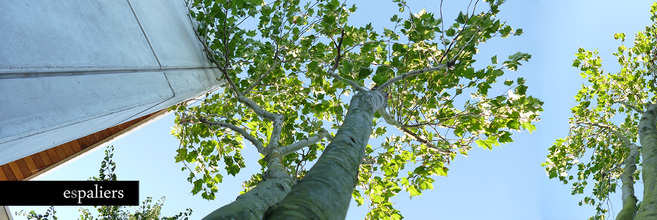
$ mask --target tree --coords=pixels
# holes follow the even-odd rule
[[[83,220],[106,219],[157,219],[168,220],[187,219],[192,213],[192,209],[187,209],[186,211],[170,217],[161,216],[161,210],[165,197],[163,196],[154,204],[152,204],[152,198],[150,197],[143,201],[141,205],[132,212],[123,206],[95,206],[99,215],[96,216],[91,213],[89,209],[81,208],[79,210],[81,214],[79,218]],[[113,155],[114,147],[109,145],[105,151],[105,156],[101,164],[98,177],[91,177],[90,180],[97,181],[117,181],[117,177],[115,172],[116,166],[115,162],[113,160]],[[34,211],[27,213],[23,211],[17,212],[17,215],[22,215],[31,220],[44,220],[48,219],[57,220],[56,211],[52,205],[46,212],[45,214],[39,214]]]
[[[573,188],[572,194],[583,194],[589,180],[595,181],[591,191],[592,195],[586,197],[579,203],[596,206],[597,213],[591,219],[604,219],[608,211],[601,206],[617,188],[621,187],[623,208],[618,214],[617,219],[657,219],[657,191],[652,190],[657,182],[657,130],[655,126],[656,109],[655,80],[657,75],[655,63],[657,56],[656,44],[657,36],[657,3],[654,3],[651,9],[653,23],[635,36],[633,47],[620,46],[614,55],[619,59],[620,71],[616,73],[605,72],[602,67],[602,60],[596,51],[590,51],[580,48],[572,65],[582,71],[581,75],[588,80],[588,85],[582,85],[575,98],[579,105],[572,108],[573,117],[569,118],[570,130],[566,138],[557,140],[549,149],[547,161],[543,164],[550,178],[557,178],[565,184],[572,182]],[[639,203],[634,191],[634,184],[641,179],[645,190]],[[625,34],[620,33],[613,36],[618,40],[625,42]]]
[[[402,218],[400,212],[393,207],[389,199],[404,190],[414,197],[433,187],[433,175],[447,175],[449,162],[459,153],[466,155],[474,143],[486,149],[511,141],[512,132],[524,129],[532,131],[543,102],[526,94],[525,80],[520,78],[498,82],[506,70],[514,70],[531,56],[520,51],[499,64],[495,55],[489,65],[474,65],[478,45],[494,38],[522,34],[522,29],[515,30],[495,17],[503,1],[471,1],[466,10],[459,13],[453,24],[445,24],[442,14],[442,1],[434,13],[423,9],[414,14],[404,0],[393,0],[400,12],[390,16],[391,25],[378,32],[372,23],[359,27],[349,25],[349,15],[357,10],[357,6],[335,0],[302,2],[297,0],[266,3],[260,0],[238,1],[189,1],[190,13],[198,23],[198,36],[208,53],[208,58],[220,71],[227,85],[198,104],[175,106],[177,124],[172,132],[181,142],[175,161],[184,163],[183,170],[188,170],[193,194],[201,193],[203,198],[213,199],[223,178],[222,172],[234,176],[245,164],[241,153],[245,139],[260,152],[262,170],[245,183],[245,192],[233,202],[218,209],[205,218],[212,219],[257,219],[268,218],[337,219],[344,218],[352,195],[360,206],[367,200],[371,209],[366,218]],[[370,137],[386,137],[380,147],[367,144]],[[396,129],[404,135],[389,134],[388,129]],[[311,170],[303,167],[309,162],[313,163]]]

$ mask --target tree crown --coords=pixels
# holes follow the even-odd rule
[[[198,23],[199,38],[208,52],[208,58],[220,69],[227,87],[209,95],[199,104],[175,106],[177,127],[171,132],[181,140],[176,161],[183,162],[190,173],[188,180],[193,183],[193,194],[201,192],[204,198],[213,199],[223,176],[219,170],[234,176],[246,165],[241,154],[246,138],[264,158],[259,162],[265,172],[268,155],[274,151],[281,152],[283,166],[298,180],[304,176],[306,163],[315,160],[328,143],[332,133],[341,125],[349,105],[348,96],[365,91],[379,91],[387,94],[387,104],[375,114],[372,137],[386,136],[381,146],[367,146],[365,159],[359,173],[359,187],[353,194],[359,205],[364,203],[363,193],[369,199],[372,210],[367,217],[377,218],[386,213],[396,219],[401,216],[392,206],[390,198],[404,189],[412,196],[420,195],[422,190],[431,189],[434,175],[447,175],[449,161],[459,153],[466,155],[473,143],[486,149],[512,141],[512,131],[536,130],[532,122],[536,122],[543,102],[526,94],[527,87],[523,78],[499,80],[506,70],[516,70],[530,55],[519,52],[500,62],[494,55],[488,64],[474,64],[479,45],[493,38],[522,34],[522,29],[515,30],[495,17],[503,1],[474,1],[449,24],[442,16],[442,2],[433,12],[423,9],[415,14],[404,0],[392,0],[400,12],[389,16],[392,25],[376,31],[372,22],[363,26],[350,25],[349,18],[359,7],[336,0],[318,1],[275,1],[266,3],[260,0],[222,1],[189,1],[190,12]],[[247,191],[264,177],[260,172],[244,184]],[[320,136],[318,141],[303,146],[296,144]],[[390,135],[388,129],[396,128],[404,135]]]

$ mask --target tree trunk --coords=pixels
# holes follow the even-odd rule
[[[374,113],[386,103],[387,97],[381,91],[375,91],[360,92],[353,97],[344,121],[336,135],[313,167],[309,171],[292,189],[280,203],[272,207],[265,215],[265,219],[345,219],[352,193],[358,181],[357,176],[359,167],[365,155],[365,148],[371,134]]]
[[[621,176],[622,184],[622,198],[623,206],[622,210],[618,214],[616,220],[633,220],[637,212],[637,199],[635,195],[634,186],[634,173],[636,170],[636,159],[639,154],[639,150],[637,145],[632,144],[628,147],[630,148],[630,152],[629,156],[625,160],[624,164],[625,170]]]
[[[294,180],[285,169],[281,162],[282,157],[279,151],[271,151],[266,158],[268,162],[267,171],[263,176],[264,180],[258,183],[256,187],[238,197],[235,201],[220,208],[214,211],[202,219],[240,220],[262,220],[265,212],[270,207],[282,200],[294,184]]]
[[[644,188],[643,199],[636,217],[637,220],[657,219],[657,189],[655,189],[657,181],[657,129],[655,123],[655,119],[657,112],[655,105],[649,104],[645,112],[642,116],[639,125],[639,136],[642,147],[641,154],[643,159],[642,164],[642,173]]]

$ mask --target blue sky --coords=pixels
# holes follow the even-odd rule
[[[577,48],[597,49],[604,60],[603,65],[608,72],[619,70],[612,55],[620,43],[612,38],[614,33],[624,32],[631,37],[649,23],[649,11],[652,1],[642,0],[625,1],[563,0],[508,0],[501,8],[500,18],[513,27],[525,29],[523,36],[494,40],[481,47],[480,61],[485,61],[496,53],[501,58],[519,51],[530,53],[534,57],[515,72],[510,72],[509,78],[519,76],[526,77],[530,93],[545,102],[542,120],[537,126],[538,131],[531,134],[525,132],[514,135],[515,142],[495,148],[491,151],[475,148],[470,152],[468,157],[458,156],[451,164],[448,177],[437,177],[433,191],[425,191],[422,196],[409,199],[407,194],[402,193],[395,198],[396,206],[407,219],[585,219],[595,213],[592,207],[576,205],[584,196],[571,196],[569,186],[547,178],[540,163],[544,161],[547,149],[555,139],[564,137],[567,133],[570,109],[575,103],[573,97],[584,81],[576,68],[570,66]],[[241,182],[260,169],[256,162],[259,157],[253,148],[248,148],[243,152],[248,167],[235,177],[226,176],[215,201],[206,201],[190,193],[191,185],[186,181],[187,173],[180,171],[181,164],[174,164],[175,150],[178,146],[177,141],[170,133],[173,122],[173,115],[169,115],[113,143],[115,150],[118,178],[124,180],[140,180],[140,198],[166,196],[164,215],[173,215],[189,207],[194,210],[194,219],[200,218],[215,209],[234,200],[241,188]],[[85,180],[89,177],[97,175],[104,148],[86,156],[41,178],[41,180]],[[350,20],[356,23],[365,21],[382,13],[396,11],[395,5],[386,1],[359,1],[360,8]],[[413,1],[412,8],[415,13],[425,7],[429,11],[437,11],[439,1]],[[78,216],[77,207],[55,207],[61,219],[72,219]],[[353,201],[347,219],[362,219],[367,211],[367,206],[357,207]],[[611,208],[614,215],[621,209],[620,195],[612,195]],[[11,207],[12,211],[31,210],[35,207]],[[448,11],[444,17],[449,18],[458,11]],[[48,207],[36,207],[42,212]],[[445,1],[446,5],[457,1]]]

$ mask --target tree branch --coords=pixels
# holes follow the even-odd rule
[[[281,135],[282,128],[282,124],[284,120],[284,116],[272,113],[265,110],[260,107],[257,103],[241,94],[237,94],[237,100],[244,104],[255,112],[259,116],[273,122],[273,126],[271,135],[269,138],[268,144],[265,149],[261,152],[264,155],[268,155],[272,151],[278,148]]]
[[[477,29],[476,34],[472,34],[474,35],[460,48],[459,52],[455,54],[452,60],[448,61],[448,65],[450,63],[452,64],[458,60],[458,59],[465,48],[472,43],[473,40],[477,38],[474,37],[479,35],[478,34],[481,29],[481,27]],[[445,54],[446,57],[449,51],[446,51]],[[460,32],[459,35],[460,37],[460,33],[461,33],[466,30],[464,30]],[[456,38],[455,40],[452,42],[456,42]]]
[[[255,146],[259,153],[263,154],[265,153],[265,149],[263,143],[258,140],[254,137],[249,134],[249,132],[232,124],[223,122],[210,121],[205,118],[199,118],[199,121],[207,125],[215,127],[220,127],[227,128],[233,131],[238,133],[248,140]]]
[[[633,105],[631,105],[623,100],[618,100],[620,101],[613,101],[613,103],[616,103],[621,104],[629,108],[633,109],[633,110],[642,114],[645,113],[645,112],[641,110],[637,107]]]
[[[242,95],[241,95],[237,97],[238,101],[239,101],[244,104],[251,109],[258,115],[262,117],[271,121],[275,121],[280,116],[267,111],[263,109],[256,103],[250,99]]]
[[[229,83],[230,87],[234,92],[236,97],[239,99],[240,96],[243,96],[243,93],[241,93],[236,85],[233,81],[228,74],[226,70],[225,70],[223,71],[222,72],[224,77],[227,81]]]
[[[264,155],[266,155],[271,151],[276,148],[278,148],[278,143],[280,140],[282,128],[282,124],[284,120],[284,116],[272,113],[267,111],[263,109],[256,103],[252,100],[248,98],[243,95],[239,94],[237,97],[238,101],[244,104],[249,108],[253,110],[257,115],[266,119],[273,122],[273,128],[272,133],[269,139],[267,147],[261,153]]]
[[[331,137],[330,133],[326,130],[322,129],[319,134],[316,135],[302,140],[297,141],[294,143],[287,146],[282,147],[279,149],[282,155],[284,156],[297,151],[303,148],[316,143],[326,137]]]
[[[618,164],[610,169],[604,172],[605,175],[609,175],[614,171],[618,170],[624,167],[625,164],[629,157],[627,158],[626,158]],[[634,144],[633,143],[630,147],[630,151],[631,151],[632,151],[632,147],[636,147],[639,151],[641,148],[641,146]]]
[[[273,124],[273,128],[271,136],[270,136],[268,144],[265,150],[268,155],[271,151],[276,150],[279,148],[279,143],[281,135],[282,128],[282,124],[284,120],[284,116],[282,115],[278,115],[267,112],[268,113],[274,115]]]
[[[255,146],[258,148],[258,152],[264,155],[267,155],[267,151],[274,148],[278,148],[278,142],[280,141],[282,126],[284,120],[284,116],[272,113],[267,111],[263,109],[256,103],[252,100],[246,97],[240,92],[238,91],[236,86],[230,79],[224,71],[224,74],[230,84],[234,89],[237,100],[242,103],[252,110],[259,116],[273,122],[273,129],[266,149],[260,141],[258,145]],[[217,124],[217,126],[232,128],[227,125],[229,125],[235,128],[244,130],[231,124],[220,122],[213,122],[223,124],[227,126]],[[243,135],[246,134],[248,135],[248,132],[244,131]],[[255,140],[255,138],[252,139]]]
[[[404,125],[400,122],[396,120],[383,108],[382,108],[378,110],[378,112],[386,122],[387,123],[393,126],[398,127],[404,127]]]
[[[363,162],[360,164],[365,165],[371,165],[375,163],[377,161],[373,158],[369,157],[365,157],[364,159],[363,157]]]
[[[271,71],[279,65],[282,61],[279,59],[277,59],[278,54],[278,50],[277,52],[274,56],[275,61],[273,65],[263,74],[254,82],[242,93],[247,94],[253,89],[253,88],[259,85],[264,78],[268,76]]]
[[[355,90],[359,92],[363,92],[368,91],[368,89],[364,87],[359,85],[355,82],[351,80],[347,79],[344,78],[335,73],[335,70],[337,69],[332,68],[328,73],[330,76],[338,80],[346,82]]]
[[[384,89],[394,83],[398,81],[400,81],[407,78],[428,72],[442,70],[447,68],[449,64],[440,64],[440,65],[432,67],[430,67],[418,70],[411,71],[398,76],[391,79],[381,85],[376,87],[375,89],[380,91]]]
[[[614,128],[614,127],[607,125],[596,123],[581,121],[576,121],[575,123],[577,124],[581,124],[598,127],[604,129],[611,131],[612,133],[620,139],[622,140],[626,147],[631,147],[633,144],[626,136],[622,135],[622,133]]]
[[[216,65],[220,72],[222,72],[225,78],[230,81],[226,74],[226,69],[222,68],[218,61],[214,58],[214,53],[207,44],[205,40],[200,35],[198,28],[194,28],[194,31],[195,35],[204,48],[205,53],[206,57],[209,61],[215,65]],[[187,13],[191,24],[192,24],[192,27],[196,26],[193,20],[191,13]],[[188,10],[191,10],[191,5],[187,5]],[[203,25],[203,23],[202,23],[198,25]]]
[[[278,143],[281,136],[282,124],[284,120],[284,116],[272,113],[267,111],[263,109],[256,103],[252,100],[246,97],[240,92],[232,81],[232,80],[228,79],[228,83],[229,82],[235,91],[236,97],[238,101],[244,104],[249,108],[254,111],[257,115],[266,119],[273,122],[273,128],[272,133],[269,139],[267,147],[261,152],[263,155],[267,155],[267,151],[271,151],[273,149],[278,148]],[[228,77],[224,72],[224,74],[228,78]]]
[[[405,126],[400,122],[394,119],[393,118],[389,113],[382,108],[377,112],[383,117],[386,122],[387,123],[396,127],[402,131],[404,133],[412,137],[419,142],[426,145],[428,147],[439,152],[439,153],[444,155],[448,155],[451,153],[447,150],[445,150],[438,147],[433,144],[429,141],[423,138],[419,135],[414,133],[411,131]]]
[[[243,96],[243,94],[250,92],[253,88],[255,86],[261,81],[279,64],[280,64],[280,60],[276,60],[273,66],[265,73],[243,93],[239,91],[238,87],[236,85],[230,77],[228,76],[226,68],[222,68],[219,62],[214,58],[214,54],[213,52],[199,34],[198,30],[195,30],[196,37],[202,44],[206,53],[207,58],[214,64],[216,65],[223,74],[224,77],[229,84],[231,89],[235,92],[236,98],[241,102],[245,104],[250,108],[256,112],[259,116],[266,118],[271,121],[276,121],[276,115],[268,112],[259,107],[256,103],[249,99]],[[191,15],[187,17],[189,17],[191,23],[192,20]],[[278,54],[278,50],[277,53],[274,57]],[[226,50],[228,48],[223,48]],[[228,60],[225,61],[228,62]]]
[[[327,73],[332,77],[338,80],[346,82],[355,90],[361,92],[369,91],[364,87],[359,85],[355,82],[351,80],[347,79],[344,78],[335,73],[339,65],[339,63],[342,57],[343,56],[341,51],[342,47],[342,42],[344,38],[345,33],[343,28],[342,33],[340,39],[339,38],[337,45],[334,41],[334,43],[337,49],[337,55],[330,70]]]
[[[405,134],[409,135],[415,139],[419,142],[426,145],[428,147],[444,155],[448,155],[451,153],[447,150],[445,150],[438,147],[433,144],[429,141],[423,138],[419,135],[414,133],[406,128],[402,127],[401,129]]]

